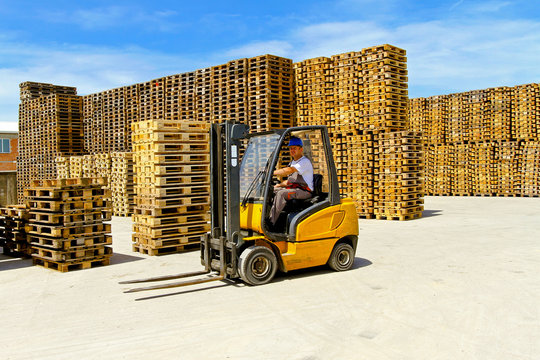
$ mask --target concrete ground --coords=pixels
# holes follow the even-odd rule
[[[113,240],[115,253],[109,266],[63,273],[31,265],[31,261],[0,256],[0,359],[372,359],[540,359],[540,198],[426,197],[423,219],[402,222],[360,220],[360,237],[355,266],[351,271],[336,274],[325,267],[279,275],[271,284],[257,287],[217,282],[194,287],[125,294],[130,285],[119,285],[119,281],[202,269],[196,252],[153,257],[131,252],[130,219],[113,218]]]

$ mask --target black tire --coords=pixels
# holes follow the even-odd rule
[[[354,250],[349,244],[345,243],[338,243],[333,249],[327,264],[331,267],[330,268],[336,271],[344,271],[349,270],[352,266],[354,262]]]
[[[242,252],[239,258],[238,267],[238,271],[243,281],[250,285],[260,285],[265,284],[271,281],[276,273],[277,269],[277,259],[273,252],[269,248],[262,246],[251,246]]]

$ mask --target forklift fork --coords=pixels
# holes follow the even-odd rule
[[[135,288],[124,291],[124,293],[130,293],[151,290],[163,289],[187,286],[205,283],[215,281],[225,280],[227,271],[227,257],[226,252],[225,237],[219,237],[219,244],[220,262],[219,273],[211,271],[211,241],[208,233],[204,238],[204,252],[203,256],[205,265],[205,270],[201,271],[191,272],[174,275],[168,275],[157,277],[119,282],[119,284],[133,284],[171,280],[206,275],[211,275],[210,277],[201,279],[187,280],[178,282]]]

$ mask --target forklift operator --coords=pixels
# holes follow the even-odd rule
[[[274,191],[275,195],[273,204],[270,213],[270,222],[274,226],[279,216],[285,206],[287,200],[294,199],[307,199],[312,197],[313,185],[313,167],[311,161],[303,155],[303,143],[301,139],[296,137],[291,137],[288,146],[293,160],[288,167],[275,170],[273,176],[288,176],[286,180],[274,186]]]

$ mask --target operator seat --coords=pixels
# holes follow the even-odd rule
[[[286,232],[289,233],[289,227],[291,223],[293,218],[300,212],[317,203],[326,199],[329,193],[322,193],[322,184],[323,176],[319,174],[313,174],[313,182],[314,190],[312,193],[312,197],[304,200],[294,199],[288,201],[286,206],[283,212],[286,213],[287,218],[286,223]]]

